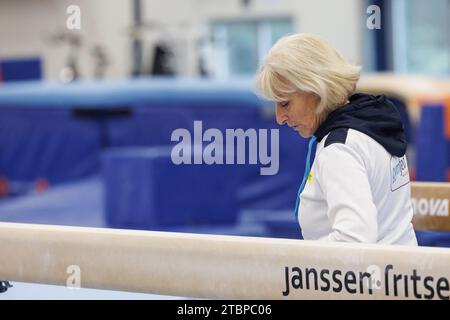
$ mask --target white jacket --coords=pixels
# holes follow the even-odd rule
[[[338,116],[324,124],[330,128],[322,133],[329,131],[325,136],[319,137],[315,157],[310,174],[300,198],[298,217],[304,239],[313,239],[333,241],[375,243],[407,245],[418,245],[411,221],[413,216],[407,160],[405,156],[396,156],[387,151],[386,147],[367,134],[348,126],[359,128],[357,124],[331,128],[329,123],[339,123]],[[356,100],[379,99],[379,97],[359,96],[350,100],[354,105]],[[391,143],[389,136],[383,138],[375,133],[373,136],[383,143]],[[406,149],[400,151],[391,146],[390,148],[401,155]],[[357,116],[359,124],[364,116]],[[382,136],[385,129],[377,131]],[[379,112],[386,108],[386,102]],[[371,109],[373,104],[364,106]],[[355,122],[352,115],[351,123]],[[387,122],[381,122],[383,127]],[[389,108],[394,106],[387,103]]]

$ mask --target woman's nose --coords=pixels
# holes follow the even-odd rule
[[[279,125],[284,125],[287,121],[288,120],[287,113],[282,107],[277,104],[275,110],[276,120]]]

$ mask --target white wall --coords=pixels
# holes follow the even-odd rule
[[[83,77],[92,77],[93,71],[93,60],[90,51],[94,44],[104,45],[109,54],[112,63],[107,72],[108,77],[122,77],[129,72],[130,67],[129,62],[130,41],[127,37],[127,27],[131,17],[130,1],[106,0],[42,0],[38,1],[26,0],[1,0],[0,5],[0,59],[4,58],[34,56],[42,56],[44,63],[44,73],[47,79],[58,80],[60,71],[64,67],[69,51],[69,45],[53,45],[49,39],[50,35],[60,32],[70,32],[81,34],[83,43],[80,53],[80,72]],[[66,12],[67,7],[73,4],[78,5],[81,10],[81,30],[69,31],[66,27],[66,20],[69,16]]]
[[[361,7],[361,0],[253,0],[247,9],[243,8],[240,0],[143,0],[143,17],[149,24],[141,34],[145,42],[144,52],[145,66],[149,70],[152,57],[153,44],[160,39],[170,39],[177,44],[176,48],[179,59],[178,69],[182,75],[197,75],[197,53],[195,43],[205,30],[204,26],[213,20],[236,20],[265,17],[292,16],[298,32],[310,32],[322,35],[337,47],[340,52],[353,62],[362,63],[361,30],[365,25],[365,8]],[[95,43],[103,44],[109,53],[112,64],[108,69],[107,77],[126,77],[131,71],[131,42],[129,32],[132,21],[132,0],[124,0],[1,0],[0,5],[0,58],[16,56],[39,55],[44,58],[46,78],[56,80],[68,54],[68,46],[58,47],[50,45],[45,39],[52,32],[64,31],[67,17],[66,8],[73,3],[81,7],[82,27],[80,31],[73,31],[82,34],[85,44],[81,52],[81,73],[83,77],[92,77],[92,65],[93,61],[89,54],[88,47]]]
[[[150,21],[162,24],[166,23],[173,24],[172,33],[185,52],[179,56],[185,57],[185,62],[180,64],[184,67],[183,74],[194,74],[197,69],[197,63],[194,44],[195,39],[199,37],[205,24],[218,19],[223,20],[233,20],[266,17],[292,16],[296,26],[296,31],[315,33],[323,36],[336,46],[340,52],[350,60],[356,63],[361,63],[362,59],[361,40],[361,31],[365,24],[365,8],[362,8],[362,0],[253,0],[250,6],[246,9],[242,7],[241,0],[191,0],[187,1],[173,0],[157,1],[147,0],[144,9],[146,18]]]

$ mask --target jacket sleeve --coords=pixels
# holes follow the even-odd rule
[[[327,214],[332,227],[331,233],[319,240],[328,241],[372,243],[377,243],[377,210],[373,202],[373,198],[366,167],[361,155],[351,147],[345,144],[340,143],[336,143],[328,146],[323,149],[318,156],[319,183],[325,195],[327,203]]]

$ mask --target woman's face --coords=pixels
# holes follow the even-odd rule
[[[322,118],[316,115],[316,110],[319,104],[320,100],[318,96],[311,93],[299,92],[292,95],[285,97],[285,100],[281,102],[276,102],[276,119],[278,124],[282,125],[286,124],[294,130],[298,132],[302,137],[307,138],[313,135],[323,120]]]

